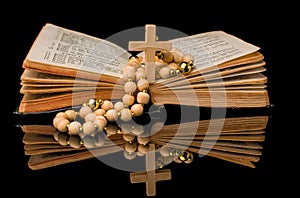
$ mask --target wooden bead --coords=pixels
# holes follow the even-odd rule
[[[159,151],[161,155],[166,157],[170,155],[170,148],[168,146],[164,145],[159,149]]]
[[[68,119],[67,113],[66,115],[65,112],[60,112],[58,113],[57,113],[55,117],[61,117],[67,119]]]
[[[141,104],[135,104],[131,106],[131,112],[136,116],[141,116],[143,114],[144,108]]]
[[[172,162],[173,162],[173,156],[161,156],[164,163],[166,165]]]
[[[174,62],[179,63],[183,61],[184,53],[183,55],[182,51],[176,48],[174,48],[170,51],[173,53],[174,60],[173,58]]]
[[[137,157],[138,156],[145,156],[145,153],[141,153],[138,149],[136,152]]]
[[[129,58],[128,65],[131,66],[136,67],[140,65],[140,63],[139,59],[135,58],[131,58],[130,60]]]
[[[118,112],[120,112],[123,108],[124,110],[124,106],[123,102],[116,102],[114,105],[114,109]]]
[[[122,123],[121,125],[122,133],[125,134],[130,134],[132,132],[133,126],[131,123]]]
[[[90,135],[87,135],[83,137],[82,141],[83,145],[87,148],[94,148],[95,146],[95,142],[96,144],[95,139],[95,138]]]
[[[117,120],[118,118],[118,112],[116,110],[112,109],[111,109],[107,111],[105,117],[106,115],[106,119],[109,121],[113,122]]]
[[[138,80],[146,78],[146,72],[144,71],[137,71],[136,74],[136,78],[135,76],[136,80]]]
[[[137,153],[135,152],[130,153],[125,150],[124,151],[124,157],[129,160],[132,160],[136,157]]]
[[[125,122],[130,121],[132,118],[132,114],[131,110],[130,110],[126,108],[125,108],[121,110],[120,113],[120,119]]]
[[[82,130],[83,134],[88,135],[90,135],[94,133],[95,131],[95,124],[92,122],[85,122],[82,126]]]
[[[69,145],[73,148],[80,148],[82,146],[82,142],[80,137],[75,135],[71,135],[73,136],[70,136],[69,141],[68,139]]]
[[[135,136],[131,134],[123,134],[123,139],[127,142],[132,142],[135,138]]]
[[[126,81],[130,79],[131,80],[135,80],[136,73],[134,68],[133,67],[129,66],[126,67],[131,67],[131,70],[127,71],[129,72],[124,72],[122,78]]]
[[[70,135],[75,135],[79,134],[80,131],[82,126],[80,122],[76,121],[74,121],[70,123],[68,129]]]
[[[102,131],[98,132],[94,135],[95,142],[95,146],[99,147],[104,145],[107,139],[105,133]]]
[[[118,125],[112,124],[110,124],[106,126],[106,130],[105,130],[108,137],[112,135],[118,134],[117,133],[119,129],[117,126]]]
[[[128,93],[134,93],[136,91],[137,87],[135,82],[129,81],[125,83],[124,88],[125,92]]]
[[[66,118],[59,116],[57,118],[56,116],[53,120],[53,125],[56,129],[57,128],[57,124],[61,121],[60,120],[66,119]]]
[[[139,136],[144,132],[144,127],[141,125],[135,125],[132,129],[132,131],[131,131],[134,135]]]
[[[164,51],[163,54],[162,60],[167,63],[169,63],[173,61],[174,57],[172,52],[168,51]]]
[[[125,150],[130,153],[135,152],[137,149],[137,144],[136,143],[132,143],[126,142],[125,145]]]
[[[102,130],[104,129],[104,128],[107,124],[107,119],[102,115],[98,116],[97,115],[93,123],[96,125],[97,125],[98,128]]]
[[[155,74],[155,78],[158,79],[162,78],[161,77],[158,70],[157,72],[156,70]]]
[[[188,54],[184,55],[182,62],[183,60],[183,62],[187,62],[188,63],[192,61],[193,62],[194,62],[194,58],[192,54]]]
[[[135,99],[134,96],[133,96],[129,94],[125,94],[122,98],[122,100],[124,104],[125,105],[130,106],[134,103]]]
[[[106,111],[109,111],[107,110],[113,109],[113,103],[112,102],[108,100],[104,100],[102,105],[101,106],[102,109]]]
[[[147,93],[143,92],[139,92],[137,95],[137,102],[141,104],[148,104],[150,99],[150,95]]]
[[[68,145],[69,135],[66,133],[60,133],[58,136],[58,143],[63,146],[67,146]]]
[[[87,106],[82,106],[84,107],[81,107],[79,111],[79,114],[83,119],[87,114],[92,112],[92,109],[91,108]]]
[[[147,145],[139,144],[138,147],[138,151],[144,154],[148,153],[149,151],[149,145]]]
[[[88,122],[94,122],[94,121],[96,118],[96,116],[94,112],[90,112],[92,113],[88,113],[85,117],[85,121]]]
[[[177,63],[173,62],[169,64],[168,65],[170,69],[174,69],[175,70],[179,68],[177,67],[179,67]]]
[[[61,132],[67,132],[68,130],[68,126],[70,123],[70,121],[66,119],[63,119],[59,120],[59,121],[56,126],[57,126],[57,129]]]
[[[159,61],[155,61],[155,68],[158,69],[162,67],[168,65],[166,63],[161,60],[157,60]]]
[[[136,71],[137,72],[142,72],[146,73],[145,70],[146,69],[142,67],[138,67]]]
[[[150,86],[148,80],[144,79],[140,79],[137,83],[137,86],[139,91],[148,90]]]
[[[150,141],[150,137],[148,136],[142,137],[144,136],[138,136],[137,139],[138,143],[141,144],[145,145]]]
[[[70,121],[74,121],[76,117],[76,112],[73,110],[66,110],[65,113],[67,115],[67,119]]]
[[[58,141],[58,137],[61,132],[60,133],[57,129],[53,134],[53,138],[57,141]]]
[[[168,66],[164,66],[166,67],[162,67],[159,72],[159,75],[163,78],[165,79],[170,77],[170,72],[171,68]]]
[[[150,133],[153,134],[154,134],[161,130],[165,123],[160,121],[153,123],[152,127],[151,125]]]
[[[106,113],[107,112],[103,109],[96,109],[98,110],[94,110],[96,111],[94,112],[96,116],[104,116]]]
[[[123,74],[126,74],[131,73],[135,74],[136,70],[136,68],[130,65],[126,65],[123,69]]]

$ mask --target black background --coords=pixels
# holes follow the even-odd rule
[[[213,2],[209,3],[188,1],[170,2],[163,1],[135,2],[90,2],[86,1],[65,3],[49,1],[34,4],[18,3],[7,8],[8,13],[3,16],[3,49],[5,53],[2,58],[2,75],[9,78],[2,83],[3,89],[3,105],[8,111],[4,116],[8,121],[3,123],[3,127],[9,123],[9,128],[2,132],[10,135],[3,139],[3,143],[9,143],[3,150],[2,163],[8,167],[3,170],[8,176],[9,186],[13,188],[12,194],[21,192],[25,196],[58,195],[101,196],[107,194],[114,196],[146,197],[145,192],[145,184],[130,184],[129,173],[106,166],[96,159],[92,159],[36,171],[29,169],[27,165],[28,157],[24,155],[22,139],[22,131],[14,125],[23,124],[25,119],[14,114],[22,96],[19,93],[22,70],[21,65],[36,36],[44,24],[49,22],[64,27],[101,38],[105,38],[126,29],[145,25],[150,23],[178,30],[189,35],[215,30],[222,30],[260,47],[265,57],[268,80],[268,87],[271,103],[275,106],[267,110],[270,117],[262,156],[254,169],[208,157],[197,159],[190,165],[171,164],[172,180],[157,183],[157,197],[186,196],[203,197],[203,194],[211,196],[221,195],[234,197],[267,195],[283,193],[287,196],[295,190],[293,184],[297,184],[297,172],[292,169],[295,165],[298,154],[292,155],[295,151],[300,150],[296,146],[297,127],[294,128],[296,118],[291,115],[298,112],[297,98],[293,93],[300,89],[292,86],[297,86],[297,69],[299,62],[297,54],[297,40],[295,27],[299,26],[297,14],[294,10],[297,6],[284,2],[267,4],[251,1],[232,4],[226,1],[222,3]],[[39,117],[40,121],[48,122],[47,118]],[[296,178],[295,183],[290,182]]]

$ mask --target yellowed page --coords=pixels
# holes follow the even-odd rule
[[[195,59],[195,66],[199,69],[203,69],[223,63],[228,61],[251,53],[259,50],[260,48],[247,42],[236,37],[223,31],[210,31],[212,32],[207,32],[194,35],[187,37],[180,38],[172,40],[173,46],[179,49],[184,53],[189,53],[193,55]]]
[[[100,74],[105,74],[110,76],[121,77],[122,73],[122,68],[127,64],[130,54],[124,49],[115,44],[108,41],[71,30],[47,23],[43,28],[31,48],[26,58],[27,61],[37,63],[41,63],[46,65],[50,65],[58,67],[85,71]]]

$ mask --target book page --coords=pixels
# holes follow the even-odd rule
[[[130,55],[126,50],[113,43],[75,31],[70,30],[50,24],[46,24],[35,41],[26,58],[30,61],[67,68],[86,71],[95,73],[111,75],[112,76],[120,77],[123,73],[122,68],[128,63],[128,59]]]
[[[194,35],[186,37],[176,39],[172,39],[173,47],[180,49],[185,54],[192,54],[194,57],[194,64],[197,69],[205,69],[209,67],[218,65],[231,60],[251,53],[259,50],[260,48],[244,41],[234,36],[229,34],[222,31],[211,31],[213,32],[208,32]]]

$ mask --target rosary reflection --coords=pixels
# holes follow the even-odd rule
[[[112,124],[107,127],[104,131],[98,130],[88,135],[80,133],[77,135],[71,135],[65,132],[60,132],[52,125],[22,125],[20,126],[24,134],[23,139],[25,154],[29,156],[28,166],[32,169],[35,170],[88,159],[100,156],[107,156],[119,152],[123,153],[124,159],[129,160],[145,157],[149,151],[149,144],[155,145],[156,156],[155,157],[155,163],[156,169],[160,169],[173,162],[190,164],[197,156],[205,156],[212,157],[249,167],[255,168],[255,164],[259,161],[263,150],[262,144],[265,139],[265,131],[270,117],[263,115],[258,116],[245,116],[202,120],[177,124],[166,124],[159,122],[153,124],[149,129],[137,127],[133,125],[127,124],[116,126]],[[220,125],[222,130],[214,130]],[[191,127],[195,127],[195,131],[191,130]]]

